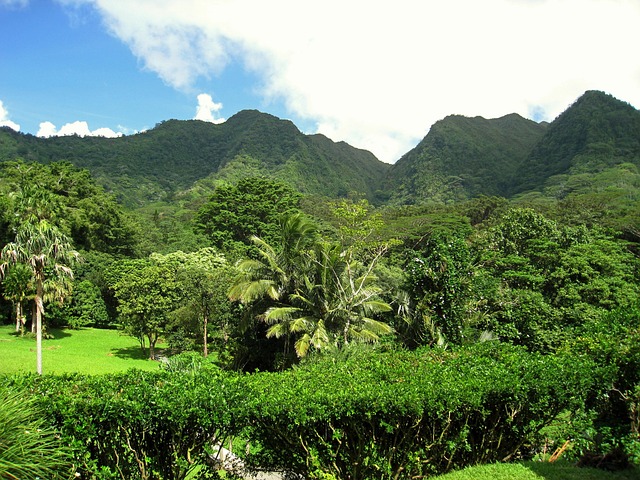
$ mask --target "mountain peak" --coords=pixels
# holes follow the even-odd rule
[[[541,186],[549,178],[556,175],[567,174],[576,169],[593,173],[626,161],[638,162],[640,155],[640,112],[629,104],[601,91],[593,90],[586,92],[571,105],[550,124],[545,135],[536,146],[523,164],[512,193],[518,193]]]

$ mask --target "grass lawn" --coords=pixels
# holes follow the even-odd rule
[[[434,480],[640,480],[640,472],[637,468],[615,472],[609,472],[597,469],[585,468],[579,468],[568,463],[564,462],[551,463],[545,462],[525,462],[510,464],[496,464],[473,467],[435,477]]]
[[[101,374],[123,371],[133,368],[152,370],[159,369],[159,362],[149,360],[143,355],[137,340],[132,337],[122,335],[119,331],[88,328],[78,330],[64,329],[51,329],[54,338],[43,340],[43,373],[68,373],[75,372],[87,374]],[[36,372],[36,344],[35,337],[29,336],[21,337],[15,333],[13,325],[0,325],[0,374],[8,374],[22,372]]]

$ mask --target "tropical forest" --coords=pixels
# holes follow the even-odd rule
[[[372,153],[320,135],[304,135],[293,123],[258,111],[241,111],[222,124],[167,119],[145,132],[114,138],[67,136],[42,138],[0,127],[0,479],[186,480],[232,478],[291,479],[603,479],[640,479],[640,110],[601,91],[587,91],[552,122],[536,122],[514,114],[495,119],[450,115],[435,123],[421,141],[392,165],[379,161]]]

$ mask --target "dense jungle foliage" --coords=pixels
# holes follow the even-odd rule
[[[50,464],[35,465],[38,454],[27,454],[25,468],[87,478],[217,478],[215,456],[231,442],[244,467],[283,470],[302,478],[418,478],[473,464],[539,457],[568,443],[567,459],[615,454],[632,464],[640,462],[640,268],[638,249],[640,227],[637,110],[599,92],[589,92],[550,125],[538,125],[515,116],[494,120],[447,118],[390,172],[406,171],[402,185],[388,194],[389,204],[372,204],[375,181],[363,190],[346,175],[337,190],[300,189],[301,173],[308,185],[331,181],[340,171],[298,156],[300,145],[322,144],[328,159],[333,148],[353,153],[350,147],[318,137],[304,137],[290,124],[247,111],[216,133],[221,139],[190,145],[204,156],[223,147],[237,156],[217,171],[195,173],[197,163],[172,157],[161,136],[178,128],[189,144],[190,122],[167,122],[142,135],[148,152],[163,152],[168,162],[185,163],[181,180],[151,168],[152,163],[130,165],[130,187],[113,187],[124,178],[117,172],[109,179],[81,168],[72,153],[90,149],[109,166],[107,139],[26,139],[0,132],[0,216],[2,312],[20,335],[47,336],[47,326],[116,328],[137,339],[148,358],[164,361],[156,373],[131,372],[104,376],[17,376],[0,378],[0,397],[12,405],[26,397],[24,422],[44,432],[22,451],[61,441]],[[536,170],[520,170],[516,162],[554,160]],[[121,145],[135,139],[119,139],[111,154],[119,157]],[[527,192],[506,177],[519,174]],[[141,193],[151,184],[161,195]],[[53,145],[65,147],[47,155]],[[157,349],[161,338],[169,348]],[[147,168],[147,180],[137,178]]]

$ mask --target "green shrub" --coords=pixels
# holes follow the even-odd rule
[[[211,464],[208,457],[212,444],[233,434],[234,423],[225,398],[225,378],[214,378],[216,370],[212,369],[205,374],[203,369],[200,376],[160,372],[145,372],[132,370],[124,374],[95,377],[78,376],[16,377],[15,381],[26,381],[35,397],[47,405],[50,418],[60,429],[64,440],[71,445],[78,470],[83,478],[172,479],[184,479],[194,466]],[[233,376],[229,376],[229,383],[233,383]]]
[[[160,372],[131,371],[127,373],[100,377],[71,376],[13,377],[4,383],[28,388],[39,403],[47,407],[48,420],[60,430],[64,442],[71,445],[78,470],[83,478],[184,479],[199,468],[198,475],[214,475],[210,447],[238,437],[247,448],[244,460],[248,466],[288,471],[303,478],[324,478],[378,479],[427,475],[476,464],[507,460],[531,451],[539,432],[562,412],[579,412],[597,384],[604,384],[600,370],[585,357],[570,355],[545,356],[504,344],[490,342],[449,351],[440,350],[394,351],[355,350],[349,355],[320,357],[286,372],[243,375],[222,371],[197,356],[181,356]]]
[[[54,430],[47,426],[42,411],[20,390],[10,390],[0,386],[0,454],[0,478],[15,479],[39,478],[46,479],[71,478],[71,458],[68,450],[62,443]]]
[[[330,358],[284,373],[260,373],[247,378],[251,401],[244,405],[249,438],[258,447],[255,455],[249,455],[248,460],[260,465],[293,470],[306,478],[320,478],[320,473],[355,479],[409,477],[435,473],[465,466],[510,459],[528,449],[540,430],[561,412],[582,409],[585,397],[594,385],[597,369],[586,359],[567,356],[545,356],[529,353],[523,349],[499,344],[482,344],[450,352],[424,351],[355,356],[335,365]]]

